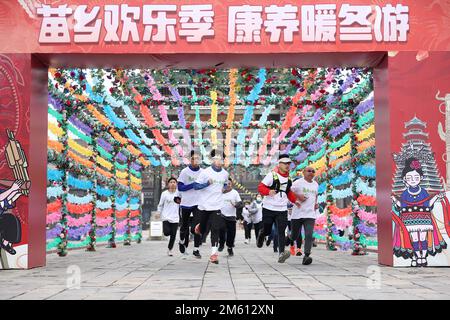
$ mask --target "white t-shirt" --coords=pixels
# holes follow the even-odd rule
[[[179,195],[178,191],[172,193],[167,190],[161,194],[161,198],[159,203],[158,206],[158,211],[160,212],[162,221],[168,221],[171,223],[179,223],[179,204],[178,204],[174,201],[174,197],[179,196]]]
[[[229,174],[222,167],[222,171],[217,172],[211,168],[213,167],[208,167],[201,172],[196,181],[197,183],[202,184],[206,183],[210,180],[214,181],[205,188],[199,190],[200,198],[199,196],[198,209],[200,210],[207,211],[211,211],[220,210],[223,206],[223,186],[227,183]]]
[[[236,209],[234,205],[237,205],[235,204],[241,201],[241,199],[239,193],[234,189],[226,193],[223,193],[223,207],[221,208],[221,212],[223,216],[230,217],[236,217]]]
[[[244,206],[242,213],[243,217],[245,222],[250,223],[252,222],[250,216],[248,209]]]
[[[276,173],[280,182],[280,190],[285,191],[277,193],[273,196],[268,195],[264,197],[262,207],[269,210],[278,211],[287,211],[288,198],[286,192],[285,192],[287,187],[288,177],[284,177]],[[261,182],[269,188],[273,183],[273,173],[271,172],[265,176],[265,177]]]
[[[301,178],[295,181],[294,180],[291,190],[296,194],[304,194],[307,198],[303,203],[302,201],[300,208],[295,205],[293,206],[291,219],[310,218],[314,218],[314,219],[318,216],[318,212],[314,208],[317,200],[318,188],[318,183],[314,180],[310,183],[303,178]]]
[[[185,191],[179,191],[181,195],[181,201],[180,205],[183,207],[192,207],[198,205],[199,190],[192,189]],[[190,167],[186,167],[181,171],[179,176],[177,180],[185,185],[193,184],[201,173],[202,169],[200,168],[196,171],[192,171]]]

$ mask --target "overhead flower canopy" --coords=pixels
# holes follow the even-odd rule
[[[374,222],[367,208],[375,206],[373,185],[369,182],[374,156],[374,124],[372,71],[364,68],[270,69],[265,68],[221,69],[212,68],[199,70],[99,69],[49,69],[49,188],[48,249],[56,247],[64,254],[72,239],[85,239],[76,245],[94,248],[96,241],[110,241],[113,246],[117,238],[128,243],[133,239],[140,240],[138,199],[141,188],[141,171],[146,167],[176,167],[188,164],[191,148],[200,151],[204,164],[209,164],[209,150],[223,149],[226,167],[243,166],[252,171],[274,165],[279,152],[288,153],[294,161],[291,175],[296,176],[308,165],[316,169],[321,183],[321,201],[326,221],[320,218],[316,232],[325,236],[331,248],[336,238],[347,245],[359,246],[360,241],[345,241],[337,238],[336,227],[354,226],[357,232],[370,231],[363,221]],[[356,198],[347,208],[339,209],[333,204],[336,199]]]

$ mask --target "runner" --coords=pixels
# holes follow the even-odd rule
[[[181,195],[181,219],[180,234],[179,249],[181,253],[186,254],[186,248],[188,247],[190,238],[189,235],[189,228],[191,225],[191,231],[194,235],[194,242],[193,255],[200,260],[201,257],[199,249],[201,242],[201,236],[194,233],[194,227],[200,220],[197,206],[198,206],[199,191],[194,189],[194,184],[202,170],[199,165],[200,159],[193,149],[191,152],[190,165],[182,170],[178,179],[178,189]]]
[[[223,188],[227,185],[229,174],[222,168],[223,162],[223,158],[214,151],[211,153],[212,159],[212,165],[202,171],[195,182],[194,187],[197,190],[201,190],[198,204],[198,208],[200,212],[200,223],[196,225],[195,230],[196,234],[204,234],[206,230],[209,221],[211,221],[211,251],[210,262],[218,264],[218,251],[219,235],[220,229],[225,228],[225,222],[221,215],[221,209],[223,206]]]
[[[158,211],[160,212],[161,218],[163,222],[163,231],[164,235],[170,237],[169,241],[167,254],[172,257],[173,255],[172,249],[174,245],[179,221],[179,195],[177,191],[177,182],[176,178],[171,177],[168,181],[168,190],[165,190],[161,195],[160,201],[158,205]]]
[[[235,240],[236,232],[236,214],[237,208],[243,206],[243,204],[239,194],[233,187],[231,178],[229,177],[227,187],[224,188],[223,193],[223,197],[224,203],[221,212],[222,216],[225,221],[225,228],[220,230],[219,241],[219,252],[223,251],[226,241],[228,255],[233,256],[234,254],[233,249]]]
[[[291,224],[292,222],[291,242],[292,244],[292,239],[296,239],[304,226],[305,233],[304,242],[304,253],[303,264],[308,265],[312,263],[312,258],[310,257],[312,244],[313,244],[313,234],[315,222],[317,216],[318,202],[317,204],[318,184],[314,179],[315,170],[311,167],[306,167],[303,172],[304,177],[295,181],[292,186],[292,190],[296,195],[301,204],[293,207]]]
[[[266,236],[270,235],[273,223],[276,223],[278,231],[278,248],[279,255],[278,262],[282,263],[290,257],[290,253],[285,251],[285,231],[287,224],[287,207],[288,201],[298,204],[296,196],[291,190],[292,181],[289,175],[289,170],[291,161],[287,155],[280,155],[277,168],[276,166],[273,171],[266,175],[258,187],[259,192],[264,198],[262,206],[263,220],[263,227],[258,234],[257,243],[258,248],[262,247]]]

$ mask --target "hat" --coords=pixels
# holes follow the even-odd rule
[[[284,154],[282,155],[280,155],[279,158],[278,163],[290,163],[292,162],[288,155]]]

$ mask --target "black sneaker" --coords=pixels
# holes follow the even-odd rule
[[[305,256],[303,259],[303,260],[302,264],[304,265],[308,265],[312,263],[312,258],[308,256]]]
[[[264,243],[265,237],[263,231],[261,231],[258,233],[257,242],[257,246],[258,248],[262,248]]]
[[[220,252],[222,252],[224,249],[224,245],[219,245],[218,250]]]
[[[283,263],[290,257],[290,253],[289,251],[285,251],[281,253],[280,252],[278,261],[279,263]]]
[[[271,244],[271,240],[269,237],[268,240],[266,242],[266,246],[269,246]]]
[[[200,250],[195,250],[194,249],[193,254],[197,259],[201,259],[201,255],[199,251]]]
[[[185,244],[179,243],[179,250],[183,255],[185,253],[185,249],[186,249],[184,245]]]
[[[229,256],[233,256],[234,254],[233,249],[231,248],[229,248],[227,249],[228,253]]]

